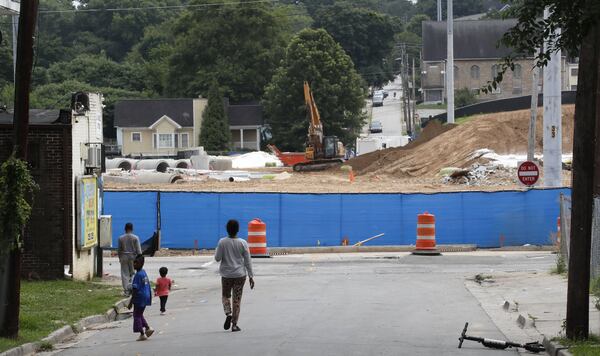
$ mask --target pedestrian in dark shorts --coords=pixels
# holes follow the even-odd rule
[[[228,236],[219,240],[215,253],[215,260],[220,263],[220,272],[222,284],[222,301],[224,310],[226,317],[223,329],[227,330],[231,327],[231,332],[236,332],[241,330],[238,325],[242,293],[247,275],[249,278],[250,288],[253,289],[254,285],[252,266],[248,245],[246,241],[236,236],[239,231],[239,223],[235,220],[229,220],[226,226]]]
[[[166,305],[169,293],[171,289],[173,281],[170,278],[166,277],[168,272],[168,267],[162,267],[158,270],[161,277],[156,280],[155,289],[155,296],[158,296],[160,299],[160,309],[161,315],[165,315],[166,311]]]
[[[138,341],[144,341],[154,333],[154,329],[149,326],[143,315],[146,307],[151,305],[151,299],[152,299],[150,282],[146,273],[143,269],[144,263],[144,256],[140,254],[141,255],[136,256],[133,262],[135,270],[137,271],[133,278],[132,285],[132,296],[128,306],[129,310],[133,305],[133,332],[141,334],[137,340]]]

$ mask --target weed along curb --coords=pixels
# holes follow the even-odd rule
[[[568,351],[568,347],[563,346],[555,342],[550,340],[546,337],[544,337],[543,344],[546,349],[546,351],[549,355],[554,356],[574,356]]]
[[[66,325],[51,333],[45,338],[37,342],[27,343],[0,353],[0,356],[25,356],[32,355],[39,351],[47,351],[54,345],[62,342],[88,329],[89,327],[114,321],[126,319],[131,316],[126,307],[129,299],[122,299],[104,314],[95,315],[86,317],[80,320],[76,323],[72,325]]]

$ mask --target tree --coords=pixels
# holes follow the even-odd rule
[[[206,151],[224,151],[229,149],[231,137],[228,120],[225,114],[223,98],[222,93],[216,81],[213,81],[209,93],[207,106],[202,114],[202,119],[201,130],[199,139],[200,143]]]
[[[573,152],[572,210],[568,280],[566,334],[569,339],[587,338],[589,333],[589,298],[591,238],[594,204],[594,199],[600,198],[600,11],[600,3],[596,0],[535,0],[515,1],[516,9],[511,12],[517,15],[517,25],[506,33],[503,38],[504,45],[514,48],[514,54],[504,59],[503,69],[493,81],[488,88],[495,87],[502,79],[505,71],[514,68],[514,58],[533,52],[547,41],[537,57],[536,65],[542,67],[547,63],[551,54],[559,49],[564,49],[572,53],[579,53],[579,71],[576,101]],[[541,15],[546,7],[550,10],[550,17],[544,20]],[[554,31],[558,28],[562,28],[561,34]]]
[[[406,27],[406,31],[412,33],[416,35],[420,38],[422,35],[422,22],[431,20],[432,19],[428,16],[424,14],[418,14],[414,16],[410,19],[410,20]]]
[[[364,123],[365,117],[362,111],[365,101],[364,83],[356,71],[350,58],[325,30],[305,29],[293,38],[287,48],[285,57],[266,90],[264,102],[266,116],[272,128],[274,143],[287,150],[303,150],[308,124],[303,94],[303,82],[308,80],[323,122],[325,134],[337,136],[342,142],[349,145],[353,143]]]
[[[273,4],[259,3],[249,0],[243,0],[236,4],[210,6],[184,12],[177,21],[174,33],[176,37],[174,51],[169,60],[169,79],[166,91],[171,95],[195,97],[208,91],[212,81],[216,80],[226,96],[235,101],[257,100],[261,98],[265,86],[272,76],[275,68],[281,57],[284,44],[283,38],[284,34],[282,23],[273,12]]]
[[[455,18],[476,14],[484,13],[488,10],[485,5],[487,1],[485,0],[459,0],[461,1],[453,0],[453,13]],[[418,0],[416,4],[416,14],[425,14],[433,19],[437,18],[437,0]],[[443,19],[446,19],[446,15],[447,5],[446,7],[447,0],[442,0],[442,13]]]
[[[385,60],[391,54],[394,44],[394,35],[396,31],[391,17],[372,11],[345,4],[322,8],[317,13],[314,28],[324,28],[342,47],[350,57],[365,80],[368,84],[379,86],[393,78],[393,72],[386,71]]]

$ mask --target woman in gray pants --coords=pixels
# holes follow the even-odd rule
[[[252,264],[248,246],[246,241],[236,236],[239,231],[239,223],[235,220],[229,220],[226,226],[228,236],[219,240],[215,253],[215,260],[220,263],[220,272],[222,284],[222,301],[224,310],[226,317],[223,329],[227,330],[231,327],[231,332],[236,332],[241,330],[237,324],[239,318],[241,299],[246,278],[248,276],[251,290],[254,286]]]

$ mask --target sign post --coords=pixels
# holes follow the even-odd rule
[[[535,162],[531,161],[523,161],[518,166],[517,173],[519,181],[523,184],[527,186],[533,186],[538,182],[540,173],[539,168]]]

